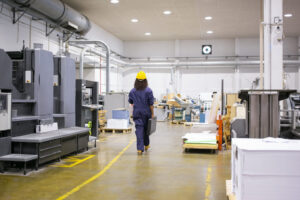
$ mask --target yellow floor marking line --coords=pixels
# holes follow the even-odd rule
[[[206,183],[205,198],[205,200],[208,200],[211,193],[211,176],[212,170],[210,166],[208,166],[207,172]]]
[[[112,165],[118,161],[118,160],[127,150],[135,141],[135,139],[132,139],[129,144],[112,160],[98,173],[82,183],[71,190],[55,200],[63,200],[67,198],[71,195],[78,191],[82,188],[88,184],[92,182],[101,176],[108,170],[110,169]]]
[[[50,165],[53,167],[70,168],[78,165],[81,163],[94,157],[96,155],[86,155],[88,156],[84,155],[86,156],[77,156],[71,157],[64,159],[64,162],[70,163],[72,164],[60,164]],[[79,158],[83,158],[84,159],[79,159]]]

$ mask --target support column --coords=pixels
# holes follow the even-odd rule
[[[233,80],[234,87],[233,87],[236,93],[238,93],[240,89],[240,69],[238,65],[235,65],[234,72],[234,82]],[[238,56],[240,55],[239,51],[240,51],[239,39],[237,37],[235,40],[235,55]],[[238,59],[240,58],[235,58],[236,61],[240,60]]]
[[[264,89],[283,89],[283,44],[282,40],[283,34],[283,25],[282,27],[283,19],[283,0],[264,0]]]
[[[238,65],[236,65],[235,68],[235,75],[234,73],[235,83],[234,81],[235,85],[235,92],[237,92],[238,93],[240,89],[240,70]]]
[[[175,72],[175,76],[174,91],[176,94],[181,93],[181,85],[180,74],[180,70],[177,66],[176,68],[176,64],[175,65],[175,70],[174,68]],[[175,57],[180,57],[180,40],[176,39],[175,42],[174,48],[175,46],[174,53]],[[175,63],[177,63],[180,61],[178,60],[176,60]]]

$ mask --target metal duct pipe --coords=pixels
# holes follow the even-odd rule
[[[28,13],[35,16],[35,17],[39,17],[43,16],[49,20],[66,29],[81,35],[84,35],[90,30],[91,26],[89,19],[85,16],[75,10],[61,1],[59,0],[0,0],[1,1],[15,8],[20,8],[24,9]]]
[[[68,44],[71,45],[77,44],[86,45],[96,45],[100,47],[104,47],[106,51],[106,93],[109,93],[110,91],[110,48],[105,42],[101,41],[91,41],[79,40],[77,41],[69,41]],[[83,69],[83,62],[82,64],[82,71]]]

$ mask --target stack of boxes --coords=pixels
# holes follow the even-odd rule
[[[104,127],[107,120],[106,119],[106,112],[108,111],[104,110],[99,110],[98,113],[99,124],[100,128],[103,128]]]
[[[267,138],[265,139],[232,139],[232,191],[236,196],[236,200],[281,200],[286,199],[291,200],[295,200],[299,199],[300,183],[300,140],[287,140],[276,138]]]
[[[107,128],[112,129],[128,129],[129,127],[130,120],[129,111],[124,108],[118,108],[120,109],[116,109],[112,110],[112,119],[109,119],[107,122]]]

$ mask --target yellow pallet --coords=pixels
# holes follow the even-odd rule
[[[236,196],[232,193],[232,180],[226,180],[226,195],[228,200],[236,200]]]

